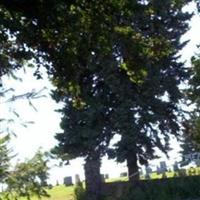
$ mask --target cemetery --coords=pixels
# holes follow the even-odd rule
[[[159,174],[155,175],[155,171],[154,173],[149,175],[153,178],[146,180],[143,179],[137,186],[131,186],[128,182],[126,177],[120,177],[113,182],[108,179],[108,183],[103,184],[103,189],[104,193],[108,198],[108,200],[113,200],[123,198],[124,192],[128,192],[130,190],[131,194],[128,195],[134,196],[135,192],[140,197],[137,197],[145,200],[151,197],[156,200],[159,200],[160,198],[165,199],[167,194],[169,190],[171,191],[170,196],[168,196],[169,199],[175,200],[178,198],[182,197],[182,199],[189,199],[188,196],[196,200],[198,198],[200,187],[200,168],[195,168],[193,169],[187,169],[187,175],[181,174],[183,173],[176,171],[177,175],[173,172],[167,177],[170,177],[166,179],[160,178]],[[75,184],[70,186],[66,186],[61,184],[62,185],[55,186],[47,191],[52,196],[49,198],[44,198],[45,200],[49,199],[50,200],[54,199],[59,200],[65,200],[63,199],[71,200],[75,200],[74,194],[74,190]],[[148,190],[147,194],[142,193],[143,190]],[[148,194],[148,198],[144,196]],[[174,197],[173,194],[177,194]],[[156,191],[153,189],[157,188]],[[32,199],[35,200],[35,197]],[[194,191],[193,186],[195,189]]]
[[[121,172],[118,178],[113,179],[109,179],[107,174],[102,174],[103,180],[102,178],[103,186],[102,190],[108,200],[123,199],[124,193],[131,193],[128,195],[134,196],[135,194],[140,195],[137,197],[145,200],[151,198],[156,200],[162,198],[167,198],[176,200],[178,198],[186,199],[190,197],[198,200],[200,188],[200,167],[197,166],[182,168],[183,164],[187,161],[187,165],[192,162],[197,162],[200,157],[192,155],[197,155],[200,153],[193,153],[190,155],[184,155],[182,161],[180,162],[175,161],[174,165],[170,168],[165,161],[161,161],[156,170],[153,169],[150,165],[146,166],[144,172],[140,171],[140,181],[133,185],[128,182],[128,176],[127,172]],[[64,193],[67,194],[69,199],[73,199],[74,197],[73,189],[80,181],[78,173],[75,177],[75,182],[73,186],[65,185],[66,187],[61,186],[57,186],[57,191],[60,187],[60,194]],[[56,190],[56,186],[54,189],[49,192],[54,195],[54,190]],[[71,181],[73,177],[66,177]],[[148,191],[145,193],[141,192],[144,190]],[[156,188],[157,193],[153,190]],[[169,190],[172,192],[168,195]],[[65,178],[63,182],[65,184]],[[84,180],[83,183],[84,186]],[[72,182],[69,183],[72,184]]]
[[[200,200],[200,39],[199,35],[200,21],[200,0],[53,0],[0,0],[0,200],[137,200]]]

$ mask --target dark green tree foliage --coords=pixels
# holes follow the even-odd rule
[[[118,28],[119,35],[118,52],[121,52],[121,69],[126,71],[132,82],[128,82],[120,73],[120,77],[115,76],[116,80],[120,80],[117,85],[113,75],[114,87],[113,92],[119,94],[119,106],[114,110],[116,114],[114,122],[122,139],[117,143],[114,156],[121,162],[127,160],[127,164],[129,169],[129,175],[135,174],[138,169],[138,161],[143,165],[150,159],[154,158],[155,154],[155,146],[166,154],[169,149],[169,143],[170,135],[174,135],[178,137],[181,129],[179,120],[183,118],[182,112],[179,103],[183,96],[178,85],[189,77],[188,69],[184,68],[183,63],[177,61],[178,57],[178,52],[184,47],[185,43],[180,43],[180,38],[188,29],[187,21],[191,16],[187,13],[182,13],[182,7],[188,2],[172,1],[146,1],[140,7],[140,11],[134,15],[132,25],[128,24]],[[138,73],[133,72],[136,67]]]
[[[14,20],[16,18],[15,14],[9,11],[4,7],[0,6],[0,19],[1,17],[0,24],[0,50],[1,48],[0,55],[0,66],[1,64],[0,71],[0,77],[5,74],[11,73],[14,77],[13,71],[21,68],[26,60],[30,60],[32,57],[32,53],[27,47],[24,43],[20,43],[16,40],[17,34],[16,28],[18,22]],[[20,27],[17,28],[18,29],[20,29]]]
[[[69,98],[65,96],[64,100],[65,103],[63,109],[60,110],[63,116],[60,125],[63,131],[62,133],[57,133],[56,138],[59,142],[57,146],[53,149],[53,153],[56,154],[64,160],[73,159],[79,157],[83,157],[85,160],[85,168],[86,186],[88,198],[93,200],[99,198],[101,193],[101,177],[100,173],[101,157],[105,155],[107,151],[110,141],[113,135],[113,130],[111,122],[111,118],[112,112],[111,105],[113,101],[112,96],[109,92],[109,88],[100,80],[95,76],[94,75],[90,76],[90,81],[86,80],[91,84],[87,84],[84,91],[89,93],[87,95],[88,104],[82,101],[78,102],[76,101],[74,102]],[[54,98],[57,99],[58,95],[55,91],[54,94]]]
[[[183,154],[192,152],[197,151],[199,150],[200,138],[200,87],[200,56],[199,52],[191,58],[191,77],[189,81],[189,86],[186,90],[186,94],[188,106],[192,105],[190,113],[190,118],[186,120],[185,121],[184,123],[185,131],[183,139],[185,141],[182,146],[182,152]],[[200,12],[200,6],[199,1],[194,1],[198,4],[197,5],[198,12]]]
[[[198,152],[198,148],[199,149],[197,144],[189,133],[189,132],[185,133],[184,132],[183,139],[180,141],[182,142],[181,146],[182,148],[182,152],[181,150],[182,155],[186,155],[192,153]]]
[[[91,52],[100,51],[104,45],[105,50],[109,45],[105,45],[104,37],[100,37],[104,32],[104,35],[110,33],[110,16],[112,16],[110,12],[115,9],[115,4],[119,5],[119,3],[115,3],[111,1],[104,2],[84,1],[79,1],[75,2],[69,1],[57,1],[53,0],[49,1],[35,1],[29,2],[30,8],[25,1],[14,1],[9,2],[3,1],[0,2],[3,8],[7,9],[9,13],[14,13],[14,17],[8,19],[15,25],[8,25],[12,33],[17,35],[16,42],[20,44],[23,44],[34,51],[34,55],[31,54],[38,66],[45,65],[50,75],[51,73],[55,79],[59,78],[60,84],[56,82],[61,87],[68,86],[69,81],[74,81],[77,83],[80,75],[79,72],[83,69],[85,69],[88,59],[91,59]],[[108,22],[102,23],[102,22],[103,17]],[[102,46],[96,46],[97,42]],[[112,6],[111,10],[108,8]],[[92,31],[96,33],[91,34]],[[101,6],[103,2],[104,6]],[[99,24],[103,24],[100,27]]]
[[[195,153],[199,151],[199,127],[199,118],[197,117],[195,112],[191,112],[190,114],[190,118],[184,121],[183,126],[184,124],[184,131],[182,135],[181,142],[181,148],[182,148],[180,152],[182,155],[182,162],[181,164],[182,166],[187,165],[191,163],[192,162],[185,157],[185,156],[189,154]],[[200,163],[199,163],[198,159],[197,159],[193,161],[195,162],[198,167]]]
[[[100,167],[101,157],[103,156],[106,149],[105,148],[109,142],[109,138],[110,132],[108,132],[107,127],[102,127],[106,117],[100,108],[96,108],[96,110],[88,106],[87,108],[77,109],[70,105],[65,106],[62,112],[63,116],[61,124],[61,128],[63,129],[63,133],[56,134],[56,138],[59,142],[59,146],[55,147],[53,153],[55,153],[65,160],[68,159],[73,159],[79,157],[83,157],[85,160],[85,169],[86,187],[88,195],[88,199],[95,199],[100,196],[101,190],[101,184]]]
[[[199,112],[200,96],[200,87],[199,89],[200,81],[200,55],[198,54],[197,53],[195,57],[194,55],[191,59],[191,65],[192,63],[191,72],[191,78],[189,82],[189,89],[187,91],[187,95],[189,99],[189,103],[197,105],[196,106],[195,111],[197,111],[196,114]]]
[[[108,113],[104,113],[103,107],[96,107],[96,110],[90,106],[80,109],[75,108],[71,105],[67,105],[62,111],[63,117],[62,116],[61,128],[65,131],[62,133],[58,133],[55,138],[60,142],[59,146],[54,151],[58,150],[58,154],[59,152],[61,158],[66,151],[69,156],[65,155],[64,159],[73,159],[77,157],[83,157],[87,159],[95,157],[99,158],[99,156],[105,154],[105,149],[108,145],[111,137],[111,132]]]

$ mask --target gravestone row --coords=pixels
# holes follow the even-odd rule
[[[67,176],[66,178],[65,176],[63,182],[65,186],[69,186],[73,185],[72,176]],[[77,173],[75,176],[75,184],[79,184],[81,182],[80,177]],[[107,179],[109,179],[109,175],[107,174],[101,174],[101,178],[103,182]]]

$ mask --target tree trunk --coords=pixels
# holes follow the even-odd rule
[[[90,160],[92,159],[86,159],[86,162],[84,166],[85,170],[85,176],[86,190],[87,200],[100,200],[101,194],[101,181],[100,168],[101,164],[100,159]]]
[[[128,173],[129,181],[132,183],[137,183],[139,179],[139,171],[137,163],[137,156],[135,152],[133,153],[132,151],[127,158],[127,163]]]

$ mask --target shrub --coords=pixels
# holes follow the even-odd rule
[[[166,200],[172,200],[191,199],[195,199],[199,197],[200,195],[200,177],[196,176],[190,177],[186,177],[182,176],[184,177],[170,179],[154,180],[143,181],[138,185],[134,187],[133,186],[129,186],[125,192],[124,190],[123,196],[118,199],[119,200],[161,200],[159,199]]]
[[[84,188],[83,189],[83,185],[81,181],[80,183],[79,183],[75,186],[74,193],[74,199],[77,200],[86,200],[86,192]]]

